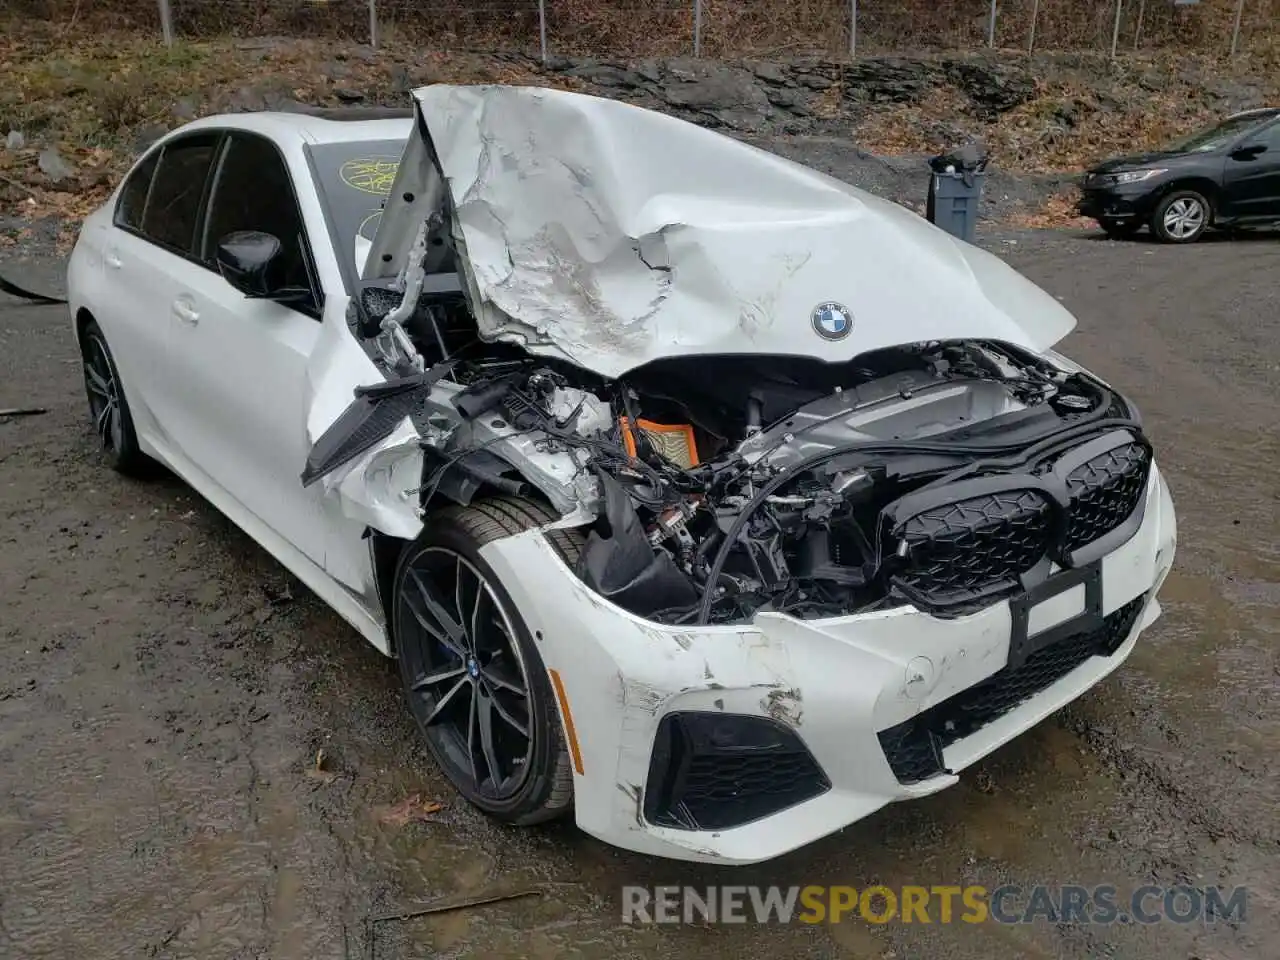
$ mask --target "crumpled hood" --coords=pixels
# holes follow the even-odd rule
[[[517,340],[532,352],[562,357],[611,378],[662,356],[699,354],[790,354],[837,362],[884,346],[943,338],[994,338],[1042,351],[1061,339],[1076,322],[1060,304],[992,255],[955,239],[905,209],[789,161],[689,123],[615,101],[559,91],[526,87],[436,85],[415,91],[417,106],[451,196],[460,269],[483,338]],[[854,321],[845,335],[832,337],[829,304],[839,305]],[[815,329],[822,315],[829,321],[826,338]]]

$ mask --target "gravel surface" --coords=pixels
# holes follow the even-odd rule
[[[1265,238],[1174,248],[1055,234],[1008,233],[987,238],[995,249],[1065,302],[1081,319],[1064,350],[1131,394],[1141,407],[1180,511],[1179,560],[1163,592],[1164,613],[1123,668],[1080,701],[967,772],[959,785],[923,801],[894,806],[846,831],[773,863],[734,871],[648,860],[606,848],[565,825],[521,831],[498,828],[458,800],[417,745],[388,664],[259,548],[174,477],[134,483],[104,470],[95,447],[65,307],[37,307],[0,297],[0,407],[42,406],[47,414],[0,421],[0,958],[189,958],[628,957],[1101,958],[1249,960],[1280,955],[1280,826],[1275,799],[1280,793],[1280,527],[1276,398],[1280,391],[1280,240]],[[1012,883],[1248,885],[1246,922],[1107,926],[891,925],[626,927],[619,924],[621,886],[628,883],[987,884]],[[443,896],[506,890],[544,884],[549,895],[373,927],[372,944],[364,917]],[[435,823],[386,824],[385,808],[417,793],[445,804]],[[49,264],[5,264],[6,275],[57,280]]]

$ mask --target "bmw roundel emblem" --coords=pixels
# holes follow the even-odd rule
[[[853,315],[846,306],[836,302],[825,302],[815,307],[811,315],[812,327],[821,338],[833,341],[844,339],[853,329]]]

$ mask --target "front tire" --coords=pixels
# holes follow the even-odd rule
[[[1199,239],[1208,227],[1211,219],[1211,208],[1208,200],[1201,194],[1191,190],[1175,190],[1166,196],[1158,203],[1152,216],[1151,227],[1153,234],[1162,241],[1168,243],[1192,243]]]
[[[494,818],[516,825],[536,824],[564,814],[572,805],[572,772],[555,698],[543,661],[511,598],[479,551],[485,544],[548,523],[556,517],[540,504],[522,497],[499,497],[432,513],[420,537],[404,549],[394,578],[393,627],[401,678],[407,702],[430,751],[446,776],[469,802]],[[549,537],[554,546],[571,566],[583,546],[580,534],[564,530]]]
[[[143,475],[148,465],[148,458],[141,452],[123,387],[115,362],[102,331],[96,321],[90,320],[84,327],[80,340],[83,373],[91,417],[106,460],[112,469],[122,474],[133,476]]]

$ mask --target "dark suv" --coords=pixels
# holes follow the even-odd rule
[[[1160,151],[1109,160],[1090,169],[1084,178],[1079,213],[1096,220],[1107,234],[1116,237],[1130,236],[1147,224],[1159,240],[1178,243],[1194,242],[1210,227],[1249,226],[1280,222],[1280,109],[1262,109],[1240,113]]]

